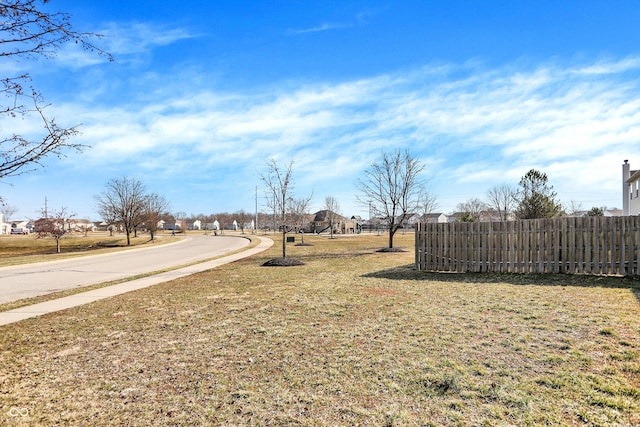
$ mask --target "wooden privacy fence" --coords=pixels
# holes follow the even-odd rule
[[[493,222],[457,223],[420,223],[416,225],[415,253],[416,269],[424,271],[463,272],[559,273],[607,275],[640,275],[640,216],[630,217],[580,217]]]

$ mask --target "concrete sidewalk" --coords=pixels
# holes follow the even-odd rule
[[[37,316],[74,307],[147,287],[157,284],[211,269],[264,251],[271,247],[274,242],[270,238],[254,236],[261,241],[256,247],[210,261],[204,262],[154,275],[137,279],[106,287],[28,306],[3,312],[0,312],[0,325],[6,325]]]

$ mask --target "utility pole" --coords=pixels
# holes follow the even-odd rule
[[[255,219],[254,230],[254,234],[257,234],[258,226],[258,189],[256,185],[255,190]]]

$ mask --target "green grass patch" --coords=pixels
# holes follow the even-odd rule
[[[0,338],[0,420],[8,422],[10,408],[29,408],[29,421],[36,425],[266,425],[336,426],[365,425],[632,425],[640,423],[639,371],[640,324],[637,280],[576,276],[452,274],[421,273],[413,270],[413,235],[398,235],[396,243],[408,252],[380,253],[387,236],[364,235],[335,238],[304,236],[313,246],[288,246],[288,254],[306,263],[295,267],[261,267],[266,260],[279,256],[279,244],[266,252],[205,272],[80,307],[2,327]]]

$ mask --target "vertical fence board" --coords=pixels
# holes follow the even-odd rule
[[[640,276],[640,217],[633,218],[634,222],[634,228],[635,232],[634,233],[635,239],[634,237],[635,259],[635,268],[632,274]]]
[[[545,267],[544,260],[546,256],[545,250],[544,239],[544,233],[542,230],[542,224],[543,220],[534,220],[536,245],[536,261],[538,265],[538,272],[543,273],[545,272]]]
[[[585,250],[584,243],[584,232],[582,218],[575,218],[574,224],[575,236],[575,268],[574,273],[581,274],[583,271],[584,254]]]
[[[591,216],[586,218],[582,218],[582,223],[585,228],[583,231],[585,242],[583,273],[593,273],[592,266],[593,258],[591,240],[592,242],[592,231],[593,229]]]
[[[452,228],[451,231],[453,237],[455,241],[455,247],[452,253],[451,267],[451,271],[458,272],[462,271],[460,264],[463,259],[463,234]]]
[[[601,219],[603,218],[598,218],[600,221],[601,239],[602,247],[601,245],[602,263],[602,274],[607,275],[609,272],[610,261],[611,247],[611,237],[610,230],[605,223]]]
[[[569,222],[567,226],[567,230],[565,235],[567,238],[567,245],[565,246],[567,251],[567,257],[566,261],[567,265],[567,270],[564,271],[574,275],[576,271],[577,258],[576,243],[576,218],[568,218]]]
[[[497,262],[496,264],[497,259],[495,256],[494,251],[496,248],[493,239],[494,239],[493,226],[493,222],[486,222],[487,228],[487,244],[488,258],[489,264],[487,267],[487,271],[499,271],[499,268],[497,268]]]
[[[619,218],[619,227],[618,229],[620,245],[619,246],[619,252],[618,259],[619,261],[618,274],[626,275],[627,267],[627,247],[628,241],[626,233],[626,221],[624,221],[624,218]]]
[[[437,238],[436,243],[436,253],[437,255],[435,260],[438,270],[441,271],[443,270],[443,259],[445,255],[445,249],[443,240],[443,236],[445,232],[445,230],[441,228],[438,228]]]
[[[552,269],[553,273],[557,273],[561,272],[561,266],[562,258],[561,260],[562,242],[562,228],[557,226],[558,224],[557,219],[550,219],[550,223],[547,228],[552,249],[553,255],[553,264]]]
[[[640,275],[640,217],[633,218],[634,222],[633,228],[634,232],[634,248],[635,256],[633,257],[635,265],[635,267],[631,273],[635,275]]]
[[[501,222],[501,229],[504,233],[506,237],[503,241],[503,245],[501,251],[501,259],[504,260],[505,266],[504,273],[510,273],[514,272],[514,268],[518,261],[517,252],[517,247],[513,225],[513,222]]]
[[[484,272],[488,271],[487,266],[488,268],[488,255],[489,257],[488,248],[488,241],[487,237],[488,231],[487,227],[488,223],[484,222],[478,222],[478,226],[480,231],[481,240],[480,238],[481,250],[481,269],[480,271]]]
[[[531,233],[529,229],[531,223],[528,221],[518,221],[518,229],[522,234],[524,238],[521,243],[520,250],[520,256],[521,254],[520,263],[520,273],[530,273],[531,271],[530,267],[531,263]]]
[[[615,224],[607,224],[609,232],[611,235],[610,263],[609,266],[609,274],[615,274],[617,270],[617,262],[619,254],[619,244],[620,246],[619,236],[617,232],[617,227],[619,224],[619,217],[613,217]]]
[[[597,274],[602,274],[601,253],[601,242],[602,240],[600,234],[600,222],[598,217],[593,217],[593,232],[592,239],[594,262],[594,268],[593,272]]]

